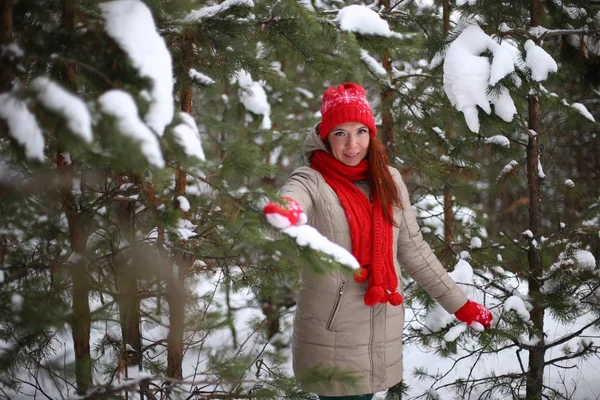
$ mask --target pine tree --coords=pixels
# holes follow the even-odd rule
[[[432,346],[445,355],[458,354],[474,361],[476,370],[487,352],[502,352],[514,347],[517,351],[514,371],[483,376],[479,374],[468,375],[453,383],[443,383],[443,375],[431,375],[425,370],[415,371],[417,376],[431,380],[434,388],[454,387],[460,398],[474,398],[497,395],[515,398],[539,399],[545,396],[568,397],[573,387],[568,384],[560,388],[544,380],[544,372],[566,360],[584,359],[597,350],[597,344],[579,338],[583,331],[598,326],[595,297],[587,288],[597,285],[598,276],[586,249],[597,240],[579,230],[580,219],[566,231],[561,221],[566,190],[564,171],[576,169],[587,175],[587,167],[576,167],[578,161],[565,156],[564,148],[581,140],[571,129],[579,123],[571,119],[565,120],[565,101],[560,101],[561,88],[576,84],[577,59],[561,59],[558,76],[540,84],[529,68],[523,68],[530,39],[558,58],[559,50],[569,46],[568,40],[576,35],[597,35],[576,26],[585,21],[584,15],[593,15],[592,8],[583,9],[580,4],[527,2],[514,2],[509,6],[496,2],[479,1],[457,8],[464,18],[448,37],[448,46],[471,24],[476,23],[497,41],[515,45],[523,55],[516,63],[517,71],[487,90],[489,96],[500,95],[502,86],[508,89],[515,103],[517,113],[510,123],[501,123],[497,117],[488,117],[478,109],[481,128],[475,136],[461,123],[463,115],[457,114],[455,127],[462,143],[452,143],[453,158],[466,160],[459,169],[474,172],[475,183],[486,188],[482,194],[472,190],[461,192],[470,196],[480,233],[489,245],[481,247],[481,240],[473,241],[476,231],[458,231],[456,247],[465,249],[458,255],[457,274],[465,274],[465,257],[473,267],[474,281],[481,291],[472,292],[492,306],[499,325],[480,335],[478,343],[464,337],[455,342],[454,333],[460,326],[431,331],[414,330],[410,337]],[[584,329],[549,341],[544,323],[546,316],[562,324],[584,316],[591,321]],[[427,295],[415,289],[414,307],[423,306],[430,311],[429,318],[440,315]],[[581,346],[575,351],[564,348],[565,356],[549,358],[544,355],[558,346],[581,340]],[[480,142],[510,143],[510,148],[499,147],[492,151],[470,142],[474,137]],[[527,291],[515,291],[514,279],[518,282],[527,281]],[[594,199],[597,195],[594,191],[584,194],[580,191],[582,198]],[[532,29],[528,31],[519,29],[525,20]],[[538,25],[561,30],[539,31]],[[470,204],[462,198],[457,196],[457,204]],[[511,271],[498,269],[500,262]],[[581,87],[576,92],[588,91],[590,87]],[[478,160],[477,164],[470,164],[468,160]],[[516,307],[524,301],[526,306]],[[523,226],[526,217],[530,222]],[[464,288],[471,293],[470,285]],[[501,140],[496,135],[507,136]]]

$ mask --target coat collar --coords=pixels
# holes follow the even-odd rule
[[[310,133],[306,138],[303,147],[303,154],[306,165],[310,165],[312,159],[313,153],[318,150],[324,151],[330,154],[330,152],[327,147],[324,141],[320,138],[319,131],[319,123],[317,123],[312,129]]]

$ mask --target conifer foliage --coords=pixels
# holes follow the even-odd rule
[[[321,272],[340,266],[330,257],[273,234],[259,211],[292,169],[303,163],[300,149],[306,134],[317,121],[322,90],[349,80],[365,85],[392,161],[407,182],[426,237],[471,298],[489,305],[496,319],[492,328],[482,333],[467,330],[404,276],[408,320],[404,341],[409,352],[417,346],[439,369],[429,369],[406,355],[404,381],[379,398],[575,398],[600,392],[582,392],[570,370],[598,357],[600,320],[599,168],[599,10],[586,2],[524,0],[508,2],[477,0],[343,2],[274,0],[176,1],[0,0],[0,398],[120,397],[163,398],[311,399],[315,395],[298,391],[290,371],[291,325],[300,264]],[[342,371],[315,370],[312,379],[347,378]],[[489,359],[501,359],[503,366],[489,370]],[[561,385],[547,379],[548,370],[562,378]]]

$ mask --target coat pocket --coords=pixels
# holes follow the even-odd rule
[[[346,282],[342,281],[339,288],[334,306],[332,310],[326,326],[327,331],[331,331],[337,314],[340,306],[342,297],[343,295]]]

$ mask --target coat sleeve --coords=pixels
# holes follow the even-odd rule
[[[403,209],[400,213],[399,230],[397,245],[397,258],[402,268],[408,272],[410,276],[434,298],[435,298],[446,311],[452,314],[465,304],[467,299],[462,291],[448,274],[423,238],[414,212],[411,205],[407,188],[397,170],[393,169],[392,175],[398,186],[400,192]]]
[[[310,221],[312,218],[313,208],[315,195],[318,191],[318,180],[315,171],[308,167],[302,167],[295,169],[278,193],[282,196],[289,197],[298,202],[306,214]]]

